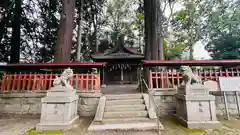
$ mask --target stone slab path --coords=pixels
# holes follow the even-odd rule
[[[220,118],[221,122],[224,126],[220,129],[214,130],[207,130],[206,132],[200,133],[191,133],[187,132],[171,120],[167,119],[169,118],[163,118],[165,119],[161,119],[161,121],[165,129],[165,131],[160,135],[240,135],[240,121],[238,118],[234,118],[230,121],[225,120]],[[25,135],[26,132],[34,127],[39,121],[39,116],[16,115],[8,116],[4,115],[0,115],[0,135]],[[77,127],[76,127],[72,130],[68,132],[63,134],[64,135],[157,135],[159,134],[155,131],[112,131],[92,132],[88,132],[86,131],[91,122],[91,118],[81,118],[79,122]]]

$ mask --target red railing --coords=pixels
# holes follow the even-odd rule
[[[179,71],[167,70],[169,71],[165,71],[155,72],[150,71],[149,82],[149,89],[170,88],[174,88],[177,86],[179,86],[182,81],[182,77]],[[196,74],[201,77],[203,81],[208,80],[213,80],[218,81],[218,77],[229,77],[240,76],[240,69],[236,69],[230,68],[232,69],[220,70],[216,70],[212,69],[206,70],[198,70],[194,72]]]
[[[2,77],[1,83],[1,87],[0,91],[2,92],[9,91],[37,91],[46,90],[50,89],[53,85],[53,80],[57,77],[55,76],[60,76],[60,74],[39,74],[35,73],[33,74],[29,73],[25,73],[23,74],[4,74]],[[91,73],[93,74],[74,74],[73,78],[70,82],[70,83],[75,89],[86,92],[100,92],[100,74],[95,74]]]

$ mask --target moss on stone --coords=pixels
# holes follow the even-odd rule
[[[174,117],[170,116],[167,118],[167,119],[175,125],[182,129],[186,132],[191,133],[199,133],[206,132],[206,130],[204,128],[194,129],[187,128],[182,125],[179,123],[177,121]]]
[[[193,129],[187,128],[179,124],[177,125],[185,131],[189,133],[202,133],[207,131],[203,128],[195,129]]]
[[[36,131],[36,130],[34,127],[32,130],[31,128],[28,132],[27,130],[27,134],[26,132],[25,135],[55,135],[62,134],[68,131],[57,130],[53,130],[41,131]]]
[[[220,128],[216,128],[218,129],[214,129],[212,130],[218,132],[222,132],[226,129]]]

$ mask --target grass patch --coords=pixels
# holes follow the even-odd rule
[[[36,130],[34,127],[32,130],[31,128],[28,132],[27,130],[27,134],[26,132],[25,135],[56,135],[65,133],[67,131],[58,130],[54,130],[40,131],[36,131]]]
[[[178,122],[177,121],[173,116],[168,116],[167,119],[169,121],[175,125],[183,130],[188,133],[202,133],[207,131],[203,128],[195,129],[193,129],[187,128],[182,125]]]

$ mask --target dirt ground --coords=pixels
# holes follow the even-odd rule
[[[190,132],[195,132],[194,130],[188,131],[177,124],[176,123],[171,117],[166,117],[161,119],[161,123],[162,123],[165,129],[165,130],[161,132],[161,135],[240,135],[240,120],[236,117],[232,118],[229,122],[222,117],[218,117],[222,124],[222,127],[218,129],[211,130],[207,130],[203,132],[199,133],[192,133]],[[0,135],[27,135],[26,132],[31,129],[35,127],[35,126],[39,121],[39,116],[19,115],[0,115]],[[72,129],[72,130],[62,134],[63,135],[158,135],[157,131],[114,131],[92,132],[87,132],[86,130],[90,124],[91,120],[91,118],[80,118],[80,120],[74,129]],[[36,135],[38,134],[33,134]]]

